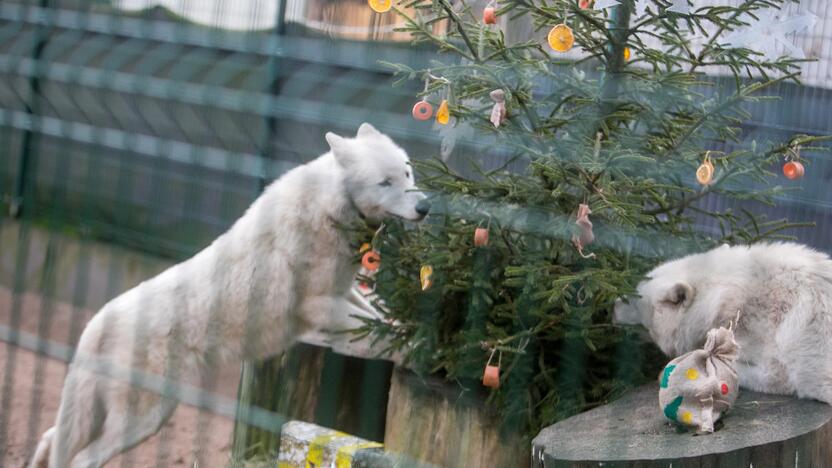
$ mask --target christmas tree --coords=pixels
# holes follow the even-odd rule
[[[787,0],[745,0],[733,6],[696,6],[684,0],[503,0],[475,10],[463,1],[413,0],[395,7],[416,43],[429,43],[440,51],[428,71],[391,63],[400,79],[426,83],[412,111],[418,120],[437,119],[437,128],[472,128],[481,147],[477,158],[462,172],[440,157],[417,163],[420,187],[431,195],[433,210],[427,221],[416,226],[391,221],[372,241],[382,260],[371,282],[386,319],[369,322],[363,331],[389,340],[409,356],[409,367],[457,382],[461,391],[481,388],[486,364],[500,369],[485,380],[505,428],[534,434],[540,427],[605,402],[656,374],[651,370],[665,363],[663,357],[646,355],[632,331],[613,326],[611,312],[616,299],[633,293],[646,271],[663,260],[707,249],[721,243],[748,243],[784,237],[784,230],[796,225],[784,220],[767,220],[750,210],[708,210],[703,202],[711,197],[770,204],[790,183],[778,174],[785,156],[790,162],[783,168],[789,178],[803,175],[802,159],[825,137],[798,135],[784,141],[744,141],[740,126],[749,118],[749,106],[767,99],[766,89],[782,81],[797,81],[802,60],[785,35],[811,25],[811,15],[794,15],[780,22]],[[531,40],[509,43],[505,31],[529,23],[534,31]],[[708,235],[696,227],[711,219],[720,226],[721,235]],[[506,161],[496,169],[484,169],[490,157]],[[445,33],[436,32],[441,21],[448,26]]]

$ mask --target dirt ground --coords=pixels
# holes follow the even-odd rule
[[[6,428],[0,427],[0,434],[5,430],[6,444],[0,450],[0,467],[16,468],[25,466],[41,434],[54,423],[66,368],[64,361],[46,357],[16,346],[0,341],[0,401],[10,398],[9,413],[0,419],[9,421]],[[160,467],[193,466],[196,459],[199,467],[226,466],[229,460],[233,423],[231,419],[181,404],[162,431],[130,451],[111,461],[106,466]],[[21,294],[19,304],[15,307],[12,294],[6,289],[0,288],[0,324],[10,325],[13,310],[18,310],[19,329],[37,335],[39,320],[45,310],[49,310],[37,295]],[[53,341],[66,344],[70,342],[69,325],[72,321],[72,308],[65,304],[51,304],[52,315],[51,326],[42,333]],[[235,397],[239,375],[237,367],[222,370],[213,391],[224,396]],[[75,311],[84,323],[93,314],[89,311]],[[9,367],[13,370],[9,373],[11,385],[6,395],[5,384]]]

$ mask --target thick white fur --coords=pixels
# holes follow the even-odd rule
[[[93,357],[98,363],[176,379],[203,378],[218,362],[278,354],[303,337],[332,344],[335,349],[355,355],[367,346],[349,343],[350,336],[330,332],[356,327],[360,322],[350,315],[373,316],[372,308],[351,291],[358,265],[345,233],[335,224],[347,225],[361,216],[376,220],[394,216],[416,221],[425,216],[415,206],[426,197],[416,190],[407,154],[369,124],[362,124],[355,139],[326,134],[331,151],[305,165],[297,167],[270,185],[229,230],[192,258],[174,266],[110,301],[90,320],[80,339],[76,357],[66,378],[56,425],[45,433],[31,462],[31,467],[80,468],[99,467],[114,456],[139,443],[157,431],[174,410],[177,401],[92,371],[78,356]]]
[[[705,253],[692,255],[660,265],[648,274],[648,279],[637,287],[640,297],[618,302],[615,308],[615,322],[645,325],[653,339],[666,354],[673,357],[701,346],[709,329],[726,325],[739,314],[736,336],[740,351],[737,367],[741,386],[754,390],[778,394],[794,394],[832,404],[832,271],[832,262],[826,255],[794,243],[774,243],[749,246],[723,246]]]

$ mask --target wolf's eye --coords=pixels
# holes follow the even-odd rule
[[[389,177],[387,180],[386,178],[383,182],[379,183],[379,186],[386,187],[390,186],[392,183],[391,179]]]
[[[410,176],[409,171],[406,171],[405,175],[407,179],[408,177],[408,180]]]

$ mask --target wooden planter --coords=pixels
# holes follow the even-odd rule
[[[480,388],[461,394],[459,387],[437,378],[421,379],[410,371],[392,368],[391,363],[342,356],[320,347],[300,343],[284,355],[256,363],[245,363],[239,390],[240,406],[253,405],[281,414],[289,419],[311,422],[371,440],[383,442],[387,451],[397,453],[418,461],[445,467],[528,467],[530,459],[529,441],[515,434],[508,437],[500,436],[498,417],[487,409],[485,402],[486,392]],[[279,429],[265,430],[238,422],[234,432],[233,459],[239,460],[274,456],[279,446]]]
[[[414,459],[446,467],[476,467],[480,468],[499,467],[523,468],[530,465],[530,442],[516,433],[504,438],[500,433],[498,419],[485,405],[486,392],[479,390],[466,392],[462,395],[459,387],[437,378],[422,379],[411,372],[396,368],[393,373],[387,408],[387,418],[384,442],[386,450],[404,454]]]
[[[242,412],[248,404],[281,414],[288,419],[311,422],[374,441],[382,441],[384,434],[385,414],[392,364],[385,361],[363,359],[339,355],[326,348],[305,344],[298,344],[288,352],[265,361],[244,363],[238,394]],[[247,425],[238,421],[234,431],[232,457],[236,460],[274,456],[280,445],[279,428],[264,429]]]

